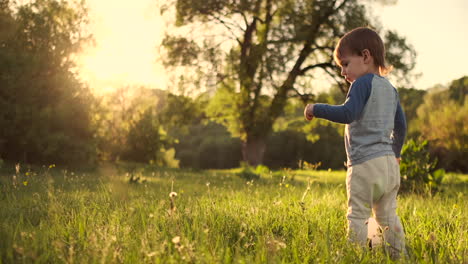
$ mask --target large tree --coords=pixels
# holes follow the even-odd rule
[[[216,93],[208,114],[215,120],[228,127],[232,134],[240,137],[243,143],[243,159],[253,165],[262,163],[266,140],[276,119],[281,115],[288,99],[293,96],[300,97],[304,103],[314,99],[312,81],[318,77],[328,76],[330,80],[339,84],[344,93],[347,89],[332,58],[332,52],[337,39],[349,30],[359,26],[376,25],[367,15],[365,2],[354,0],[175,0],[176,25],[180,29],[171,31],[162,42],[166,48],[166,65],[192,67],[194,79],[190,79],[189,70],[183,72],[182,80],[186,83],[193,80],[194,86],[210,91],[216,89]],[[385,32],[384,36],[389,54],[387,59],[395,68],[394,74],[401,76],[413,68],[415,53],[406,43],[404,39],[394,32]]]
[[[41,0],[29,1],[25,4],[18,4],[19,1],[0,0],[0,110],[0,158],[16,162],[37,163],[75,163],[90,162],[94,158],[93,131],[91,124],[91,112],[92,96],[87,87],[77,78],[74,58],[83,42],[89,39],[84,30],[87,20],[85,7],[80,3],[69,1]]]

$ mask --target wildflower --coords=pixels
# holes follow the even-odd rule
[[[49,169],[52,168],[53,168],[57,165],[53,164],[50,164],[52,165],[49,165]]]
[[[176,236],[172,239],[172,243],[177,244],[181,243],[180,242],[180,236]]]
[[[173,191],[171,191],[169,195],[170,199],[170,213],[171,213],[175,212],[176,208],[175,201],[174,202],[176,195],[177,197],[177,193]]]
[[[23,181],[23,185],[26,186],[28,185],[28,182],[27,181]]]

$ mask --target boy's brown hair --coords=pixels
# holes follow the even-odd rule
[[[363,50],[367,49],[370,53],[374,60],[374,64],[378,67],[381,75],[385,75],[392,69],[386,66],[385,59],[385,47],[383,42],[378,33],[371,29],[366,27],[360,27],[354,29],[347,33],[340,39],[335,48],[334,53],[334,58],[335,62],[341,66],[340,59],[344,54],[356,55],[361,56]]]

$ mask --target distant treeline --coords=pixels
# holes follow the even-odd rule
[[[189,97],[155,89],[141,87],[123,86],[110,93],[100,96],[91,93],[88,87],[77,78],[73,58],[81,44],[89,39],[80,28],[85,19],[79,12],[85,12],[82,6],[71,6],[51,0],[40,1],[12,8],[9,1],[0,0],[0,115],[0,167],[3,162],[37,164],[41,165],[54,164],[69,166],[93,165],[103,160],[115,161],[119,160],[149,163],[162,166],[203,169],[212,168],[229,168],[241,166],[243,141],[224,126],[223,115],[214,117],[213,113],[232,104],[230,97],[217,96],[207,93]],[[400,88],[400,98],[408,120],[409,138],[429,141],[431,154],[440,161],[438,165],[448,170],[468,172],[468,108],[467,104],[468,76],[453,81],[448,87],[436,87],[428,91]],[[271,168],[295,168],[310,164],[320,164],[321,168],[341,169],[346,158],[343,145],[343,126],[322,120],[305,122],[303,116],[304,101],[297,97],[290,98],[273,125],[273,129],[266,137],[266,146],[262,163]],[[338,86],[332,86],[329,91],[314,96],[313,101],[340,105],[346,96]],[[262,95],[260,103],[272,101],[267,95]]]
[[[209,94],[203,94],[195,98],[172,94],[162,90],[126,86],[101,97],[88,95],[86,105],[93,105],[81,116],[69,116],[69,120],[57,119],[65,115],[58,112],[51,113],[50,119],[28,117],[27,122],[21,123],[17,119],[7,122],[2,119],[2,128],[21,128],[7,138],[2,132],[2,149],[1,156],[4,160],[29,163],[80,165],[84,163],[92,164],[101,160],[142,162],[163,166],[202,169],[239,167],[242,161],[241,140],[232,136],[225,127],[210,120],[205,112],[211,104]],[[432,154],[439,159],[439,165],[448,170],[467,172],[467,116],[468,111],[466,100],[460,100],[462,94],[467,99],[468,76],[453,82],[449,88],[440,87],[429,91],[399,88],[400,98],[408,120],[408,138],[423,140],[429,140]],[[281,118],[276,122],[274,132],[268,137],[264,160],[264,164],[271,168],[297,168],[307,164],[319,164],[322,169],[342,169],[346,158],[343,145],[343,125],[317,119],[312,122],[305,122],[302,115],[304,104],[298,100],[290,100]],[[317,101],[338,104],[344,102],[344,95],[337,87],[318,95]],[[31,105],[16,105],[16,109],[31,109]],[[53,127],[54,122],[61,121],[65,124],[59,127]],[[50,101],[44,107],[51,107],[58,102]],[[59,141],[54,135],[63,135]],[[32,105],[40,110],[40,105]],[[86,121],[87,125],[79,126]]]

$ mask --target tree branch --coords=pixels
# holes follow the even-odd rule
[[[315,95],[311,93],[303,94],[302,94],[294,87],[293,87],[290,89],[296,93],[296,95],[289,97],[292,98],[299,97],[301,101],[302,101],[304,105],[308,105],[307,104],[311,99],[315,97]]]
[[[234,31],[232,27],[231,27],[232,25],[237,26],[237,25],[230,23],[218,17],[213,15],[213,19],[217,21],[222,25],[230,32],[233,37],[238,43],[240,46],[241,42],[241,41],[237,36]]]
[[[307,71],[311,70],[315,68],[323,68],[323,69],[327,68],[331,68],[334,66],[329,62],[325,62],[327,63],[320,63],[312,65],[310,65],[300,70],[300,71],[299,75],[305,75]]]
[[[345,94],[347,93],[348,89],[349,88],[345,86],[341,80],[337,79],[336,74],[333,74],[335,73],[329,71],[329,69],[325,68],[322,69],[336,82],[336,83],[339,87],[341,91]]]

